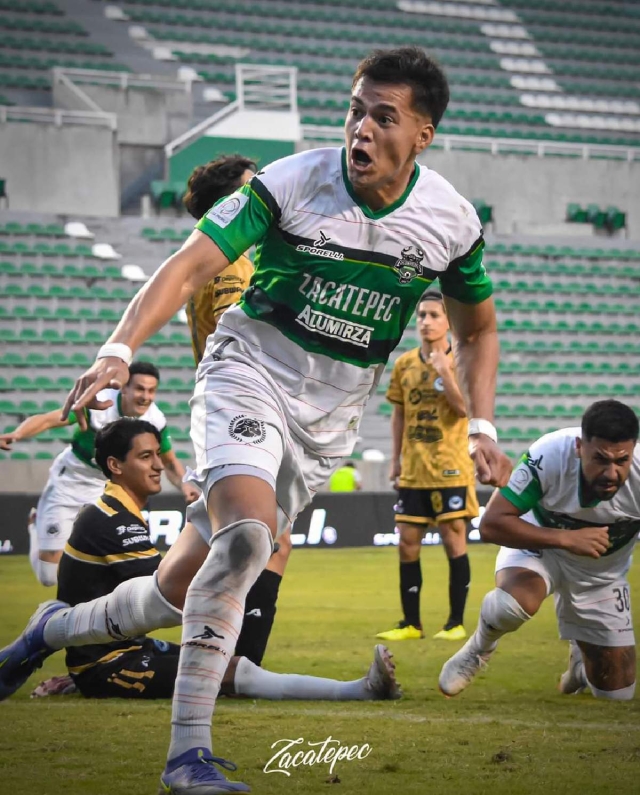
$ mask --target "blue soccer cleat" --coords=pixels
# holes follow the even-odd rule
[[[0,701],[6,699],[18,690],[37,669],[41,667],[45,659],[56,651],[45,644],[44,639],[44,628],[51,615],[70,606],[65,603],[54,599],[41,604],[30,619],[25,629],[15,641],[0,651]]]
[[[242,782],[231,782],[214,766],[217,764],[226,770],[233,771],[237,769],[236,765],[223,759],[213,756],[209,750],[204,748],[191,749],[168,762],[166,768],[161,777],[158,795],[216,795],[237,792],[251,792],[250,787]]]

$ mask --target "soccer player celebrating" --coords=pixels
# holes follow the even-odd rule
[[[259,666],[264,656],[275,617],[279,589],[291,550],[290,529],[279,536],[278,547],[270,558],[265,568],[247,594],[242,629],[236,644],[236,653],[246,657]],[[207,338],[213,334],[224,311],[237,302],[249,284],[253,269],[252,261],[244,254],[240,256],[195,293],[187,302],[187,313],[196,365],[203,359]],[[190,176],[183,202],[190,214],[199,221],[214,204],[241,187],[253,177],[257,170],[255,162],[240,155],[227,155],[195,168]],[[203,546],[201,563],[205,558],[209,548]]]
[[[473,464],[469,456],[467,439],[468,425],[464,401],[455,379],[452,353],[448,338],[449,327],[441,293],[431,289],[421,296],[417,309],[417,325],[422,345],[400,356],[394,364],[387,398],[393,405],[391,478],[399,492],[395,519],[400,537],[400,594],[404,616],[396,628],[377,634],[378,639],[401,640],[423,638],[420,614],[420,594],[422,579],[420,559],[421,542],[427,526],[437,525],[449,563],[449,618],[434,639],[464,640],[463,616],[470,580],[470,569],[466,546],[466,521],[478,515]]]
[[[165,469],[172,484],[182,492],[188,503],[198,498],[200,492],[191,484],[182,482],[185,470],[173,451],[164,415],[154,402],[160,377],[158,369],[150,362],[138,361],[131,364],[128,382],[119,390],[107,389],[100,395],[102,410],[83,410],[80,417],[74,411],[61,420],[61,411],[57,410],[28,417],[14,431],[0,435],[0,449],[9,450],[13,443],[36,436],[50,429],[77,424],[71,443],[58,455],[50,469],[49,478],[37,505],[35,523],[30,523],[30,562],[38,580],[45,586],[56,585],[57,566],[79,510],[84,504],[94,502],[103,491],[105,480],[94,459],[94,447],[96,432],[105,425],[122,416],[138,417],[152,423],[162,434],[162,456]]]
[[[631,408],[613,399],[593,403],[583,415],[581,428],[567,428],[545,435],[533,444],[513,472],[507,486],[494,494],[480,523],[482,540],[501,545],[496,564],[496,588],[484,597],[477,629],[466,645],[443,666],[439,679],[440,689],[450,697],[463,690],[486,664],[504,633],[516,631],[537,612],[544,599],[553,592],[561,639],[570,640],[570,663],[559,684],[562,693],[573,693],[589,687],[595,697],[622,700],[633,698],[636,676],[635,643],[626,575],[640,526],[640,449],[637,444],[640,423]]]
[[[132,601],[120,615],[112,610],[114,588],[124,592],[133,578],[158,592],[155,576],[161,558],[150,538],[147,524],[141,512],[150,497],[161,490],[162,436],[155,426],[144,420],[121,418],[98,430],[95,441],[95,461],[108,480],[100,499],[80,511],[60,562],[58,581],[58,600],[43,604],[16,642],[0,652],[0,700],[15,692],[50,653],[67,646],[67,667],[78,690],[88,698],[116,697],[142,699],[171,698],[178,669],[179,646],[142,635],[156,628]],[[222,693],[272,699],[380,700],[401,697],[389,651],[379,644],[367,676],[347,683],[316,677],[273,673],[262,669],[236,651],[222,680]],[[180,624],[183,613],[165,600],[161,625]],[[206,626],[204,634],[212,638],[216,636],[213,628]]]
[[[159,568],[159,585],[165,597],[195,559],[196,535],[210,543],[210,553],[194,575],[191,570],[183,617],[183,638],[173,703],[171,744],[161,783],[164,793],[211,795],[220,791],[249,791],[246,784],[228,781],[211,762],[211,720],[220,683],[241,626],[245,596],[271,556],[274,537],[291,523],[340,463],[353,450],[363,409],[425,288],[439,275],[456,346],[458,376],[470,420],[470,449],[481,482],[505,485],[512,467],[498,447],[493,422],[498,345],[491,283],[482,265],[482,230],[473,208],[442,177],[414,162],[432,141],[450,94],[442,70],[417,47],[374,52],[356,70],[346,125],[346,147],[310,150],[275,162],[207,213],[180,251],[168,259],[136,296],[93,366],[75,384],[65,410],[101,407],[96,395],[106,384],[126,384],[131,353],[167,322],[193,294],[256,243],[256,269],[241,301],[223,314],[199,368],[192,406],[192,432],[197,462],[193,477],[204,493],[189,511],[189,523]],[[203,637],[206,625],[214,630],[216,637]]]

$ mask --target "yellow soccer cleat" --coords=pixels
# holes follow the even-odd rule
[[[402,621],[397,627],[387,631],[379,633],[374,637],[379,639],[388,641],[411,640],[423,639],[424,635],[421,628],[411,625],[405,625]]]
[[[458,625],[448,629],[444,628],[438,632],[433,637],[433,639],[440,640],[458,641],[466,639],[467,633],[462,625]]]

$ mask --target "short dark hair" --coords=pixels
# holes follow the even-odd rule
[[[442,303],[444,301],[442,293],[438,290],[429,288],[430,289],[425,290],[419,299],[418,304],[427,301],[436,301]]]
[[[257,171],[257,166],[254,161],[239,154],[222,156],[206,164],[195,168],[188,179],[187,190],[183,198],[184,206],[193,217],[200,220],[213,205],[222,198],[232,193],[241,186],[241,178],[246,170]]]
[[[134,361],[129,368],[129,375],[131,379],[135,375],[148,375],[154,377],[159,383],[160,379],[160,373],[157,367],[153,363],[146,361]]]
[[[107,465],[107,458],[113,457],[120,461],[124,461],[131,449],[133,440],[138,435],[149,433],[154,435],[160,445],[161,443],[161,435],[157,428],[147,421],[134,418],[123,417],[106,425],[97,432],[95,440],[95,460],[107,479],[111,477],[111,473]]]
[[[362,77],[367,77],[374,82],[392,84],[405,84],[412,89],[414,108],[420,112],[430,116],[433,126],[437,127],[448,105],[450,96],[447,78],[443,70],[436,60],[426,54],[420,47],[406,46],[387,50],[377,49],[359,63],[352,82],[352,89]]]
[[[582,418],[581,426],[582,430],[582,438],[586,441],[590,441],[594,436],[614,443],[632,440],[637,441],[640,430],[638,417],[630,407],[614,399],[608,399],[595,402],[586,410]]]

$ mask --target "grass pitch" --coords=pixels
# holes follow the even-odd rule
[[[443,699],[436,687],[441,664],[461,645],[429,640],[447,616],[447,569],[442,549],[423,549],[423,618],[428,639],[392,645],[406,697],[398,702],[367,703],[219,701],[214,722],[214,752],[239,764],[238,778],[263,795],[336,792],[345,795],[415,793],[434,795],[473,795],[640,792],[640,708],[638,699],[628,704],[597,701],[589,695],[561,697],[554,687],[566,666],[567,645],[558,640],[551,600],[523,630],[503,640],[489,667],[468,690],[454,699]],[[5,795],[155,795],[168,741],[170,708],[169,702],[139,703],[122,700],[91,702],[76,696],[30,701],[28,692],[43,678],[64,672],[63,656],[55,654],[16,696],[0,704],[0,794]],[[375,632],[392,627],[399,618],[396,549],[351,549],[347,550],[294,550],[283,584],[265,666],[273,670],[348,679],[364,675],[370,661]],[[291,776],[263,771],[277,740],[303,738],[305,742],[321,742],[330,736],[345,745],[368,744],[373,748],[367,759],[337,763],[337,781],[329,782],[329,764],[290,769]],[[25,557],[0,559],[0,646],[14,639],[38,602],[53,595],[36,584]],[[495,547],[471,547],[472,579],[466,626],[473,630],[483,594],[492,587]],[[630,575],[633,599],[640,597],[640,574],[636,565]],[[178,630],[159,632],[161,637],[178,640]]]

